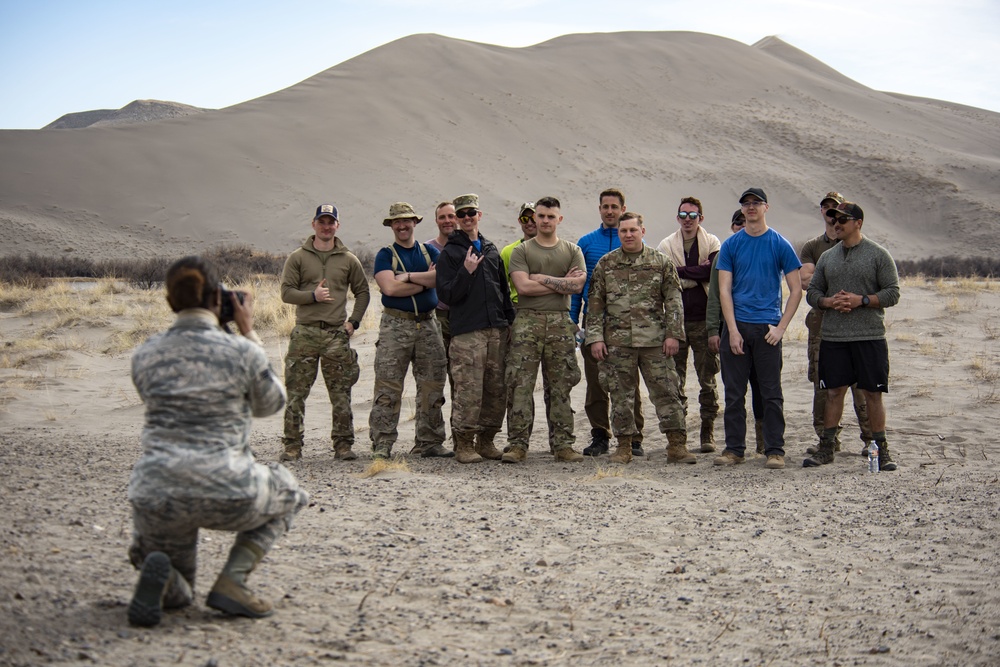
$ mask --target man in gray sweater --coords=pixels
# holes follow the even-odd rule
[[[895,470],[897,466],[890,455],[885,432],[885,410],[881,396],[888,391],[889,359],[883,311],[899,301],[899,284],[896,266],[888,251],[863,235],[864,212],[856,203],[845,202],[825,213],[835,221],[833,229],[841,243],[819,257],[806,297],[811,306],[824,310],[819,367],[820,384],[828,393],[824,416],[824,429],[817,452],[803,462],[803,467],[813,467],[834,462],[836,437],[847,389],[855,382],[866,398],[873,438],[879,446],[879,468],[883,471]]]

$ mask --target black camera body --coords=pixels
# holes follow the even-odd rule
[[[220,313],[219,318],[220,324],[225,325],[234,320],[234,307],[231,298],[234,294],[241,304],[245,303],[246,292],[237,290],[231,291],[220,285],[221,294]]]

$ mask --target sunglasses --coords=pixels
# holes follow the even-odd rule
[[[518,221],[522,224],[526,224],[531,222],[535,222],[533,216],[529,216],[525,215],[526,216],[520,216]]]
[[[740,221],[732,223],[732,226],[741,227],[742,227],[745,225],[745,221]]]
[[[473,209],[465,209],[456,212],[456,217],[460,219],[468,217],[474,217],[478,213],[477,209],[471,208]]]
[[[697,219],[701,217],[701,214],[697,212],[680,212],[676,215],[680,220],[691,219]]]

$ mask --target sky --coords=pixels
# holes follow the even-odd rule
[[[1000,0],[704,0],[696,1],[488,0],[173,0],[165,2],[107,0],[0,0],[0,129],[38,129],[69,112],[119,108],[136,99],[156,99],[218,109],[281,90],[366,51],[413,33],[435,33],[467,40],[513,47],[532,45],[564,34],[641,30],[702,32],[727,37],[749,45],[769,35],[777,36],[851,78],[874,89],[945,100],[1000,111]]]

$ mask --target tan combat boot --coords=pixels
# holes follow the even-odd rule
[[[475,452],[480,455],[483,459],[494,460],[501,460],[503,454],[495,446],[493,442],[495,435],[486,435],[481,433],[476,435],[475,444]]]
[[[714,420],[703,419],[702,421],[700,437],[701,447],[700,451],[704,453],[708,453],[716,451],[714,435]]]
[[[253,594],[246,586],[246,577],[252,572],[263,557],[264,552],[254,543],[237,541],[231,549],[228,560],[208,596],[206,602],[207,606],[229,614],[255,618],[270,616],[274,612],[271,603]]]
[[[683,431],[677,430],[668,432],[667,460],[668,464],[677,463],[682,463],[693,464],[697,462],[697,458],[688,451],[686,433]]]
[[[347,441],[336,441],[334,444],[335,459],[347,461],[357,459],[357,454],[352,449],[352,443]]]
[[[562,462],[578,462],[584,460],[584,456],[581,454],[573,450],[571,446],[566,446],[555,450],[554,455],[554,460]],[[631,441],[628,445],[630,456],[631,454]]]
[[[453,433],[455,458],[456,461],[463,464],[483,462],[483,458],[475,451],[474,438],[474,434],[470,433],[461,434]]]
[[[512,445],[502,455],[501,462],[506,463],[519,463],[524,461],[527,456],[527,449]]]
[[[609,458],[609,462],[614,463],[628,464],[632,459],[632,453],[631,436],[620,436],[618,439],[617,450]]]
[[[299,461],[302,457],[302,444],[301,440],[296,442],[283,442],[283,451],[279,457],[279,462]]]

